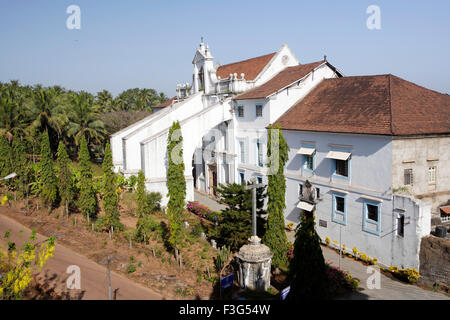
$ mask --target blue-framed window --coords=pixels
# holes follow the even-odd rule
[[[305,171],[313,172],[315,170],[316,164],[316,154],[315,150],[314,151],[311,155],[303,154],[302,155],[303,164],[302,166]],[[314,145],[304,145],[302,144],[301,148],[315,149],[315,147]]]
[[[256,118],[263,117],[263,105],[261,104],[256,104],[255,107],[255,112]]]
[[[333,193],[332,196],[332,221],[339,224],[346,225],[346,213],[347,203],[346,194],[340,193]]]
[[[238,107],[237,105],[237,115],[239,118],[243,118],[244,116],[244,107],[243,105],[239,105]]]
[[[332,177],[335,178],[346,180],[350,180],[351,174],[351,155],[350,155],[347,160],[330,159],[332,162]],[[346,152],[350,153],[350,151],[348,150],[332,150],[335,151],[342,152]]]
[[[240,184],[244,184],[245,182],[245,171],[243,170],[238,170],[238,183]]]
[[[381,203],[376,201],[368,200],[364,200],[363,205],[363,231],[365,231],[376,235],[380,235],[381,212]]]
[[[261,140],[256,140],[255,144],[256,148],[255,153],[255,164],[260,167],[262,167],[264,166],[263,157],[263,144]]]

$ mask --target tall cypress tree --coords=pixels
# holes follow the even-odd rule
[[[44,205],[48,206],[50,211],[57,203],[58,197],[58,184],[56,175],[53,164],[51,153],[49,137],[47,131],[44,131],[41,136],[41,157],[39,165],[40,170],[39,181],[41,188],[41,199]]]
[[[58,174],[59,186],[59,192],[61,199],[61,201],[65,208],[66,215],[69,216],[69,205],[73,202],[75,195],[74,196],[73,176],[71,168],[69,166],[70,161],[64,144],[61,140],[58,145],[57,162],[59,170]]]
[[[167,174],[167,184],[169,201],[168,204],[167,212],[169,220],[169,242],[178,254],[178,249],[182,239],[181,219],[185,204],[186,190],[186,183],[184,175],[185,166],[183,160],[183,155],[182,144],[183,138],[181,134],[181,127],[178,121],[174,122],[169,131],[167,146],[169,164]]]
[[[117,192],[117,181],[115,173],[113,171],[112,152],[108,141],[105,148],[105,154],[102,166],[103,174],[103,188],[104,192],[103,199],[103,209],[106,215],[105,220],[105,225],[109,230],[113,227],[120,230],[121,226],[119,219],[119,215],[118,204],[119,200]]]
[[[267,156],[269,160],[267,164],[269,168],[268,175],[268,185],[267,190],[268,202],[267,206],[268,218],[266,226],[266,231],[263,238],[263,243],[267,245],[273,253],[272,263],[276,267],[287,264],[287,238],[285,230],[284,211],[286,207],[285,203],[286,183],[284,173],[284,166],[288,159],[289,148],[278,125],[275,129],[270,125],[268,133]]]
[[[136,189],[137,195],[137,212],[138,218],[140,218],[145,214],[148,212],[147,197],[147,195],[145,187],[145,176],[142,170],[140,170],[138,174],[137,181],[137,185]]]
[[[297,228],[296,233],[296,237],[294,245],[294,256],[290,264],[289,269],[290,291],[288,299],[300,302],[306,300],[319,300],[328,298],[327,288],[328,280],[326,274],[326,268],[324,259],[320,244],[320,239],[315,230],[315,225],[313,213],[306,211],[302,218],[301,224]]]
[[[83,136],[80,143],[80,151],[79,155],[80,167],[80,178],[81,182],[80,184],[79,205],[83,214],[87,217],[95,217],[97,213],[98,208],[97,197],[94,188],[92,178],[92,170],[90,164],[90,156],[86,140],[84,136]]]

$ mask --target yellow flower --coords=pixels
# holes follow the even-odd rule
[[[3,206],[7,203],[8,199],[8,198],[5,194],[1,199],[1,205]]]

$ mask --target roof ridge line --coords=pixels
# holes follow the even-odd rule
[[[392,107],[392,97],[391,90],[392,92],[391,83],[391,74],[389,74],[387,75],[388,79],[388,83],[389,97],[389,102],[390,120],[390,129],[391,135],[394,135],[393,128],[393,124]]]
[[[260,58],[275,54],[278,52],[273,52],[271,53],[270,53],[255,57],[246,59],[245,60],[241,60],[229,63],[218,66],[220,67],[229,66],[231,65],[240,63],[245,62],[251,60]]]

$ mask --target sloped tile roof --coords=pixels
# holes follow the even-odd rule
[[[176,96],[173,97],[158,105],[154,106],[151,107],[153,108],[163,108],[171,105],[174,100],[175,100]]]
[[[238,73],[237,74],[240,79],[241,73],[244,73],[246,80],[254,80],[258,74],[259,74],[275,55],[276,52],[258,57],[229,64],[218,67],[216,71],[216,76],[220,77],[224,79],[228,78],[230,74]]]
[[[358,76],[328,79],[324,80],[304,98],[296,104],[276,122],[282,129],[330,132],[391,135],[397,136],[450,133],[450,95],[444,94],[430,90],[392,75],[378,75],[374,76]]]
[[[317,67],[326,61],[319,61],[317,62],[288,67],[283,70],[276,75],[271,79],[265,83],[259,86],[249,90],[241,94],[234,98],[236,100],[252,99],[261,98],[265,98],[283,88],[287,86],[304,77]]]

